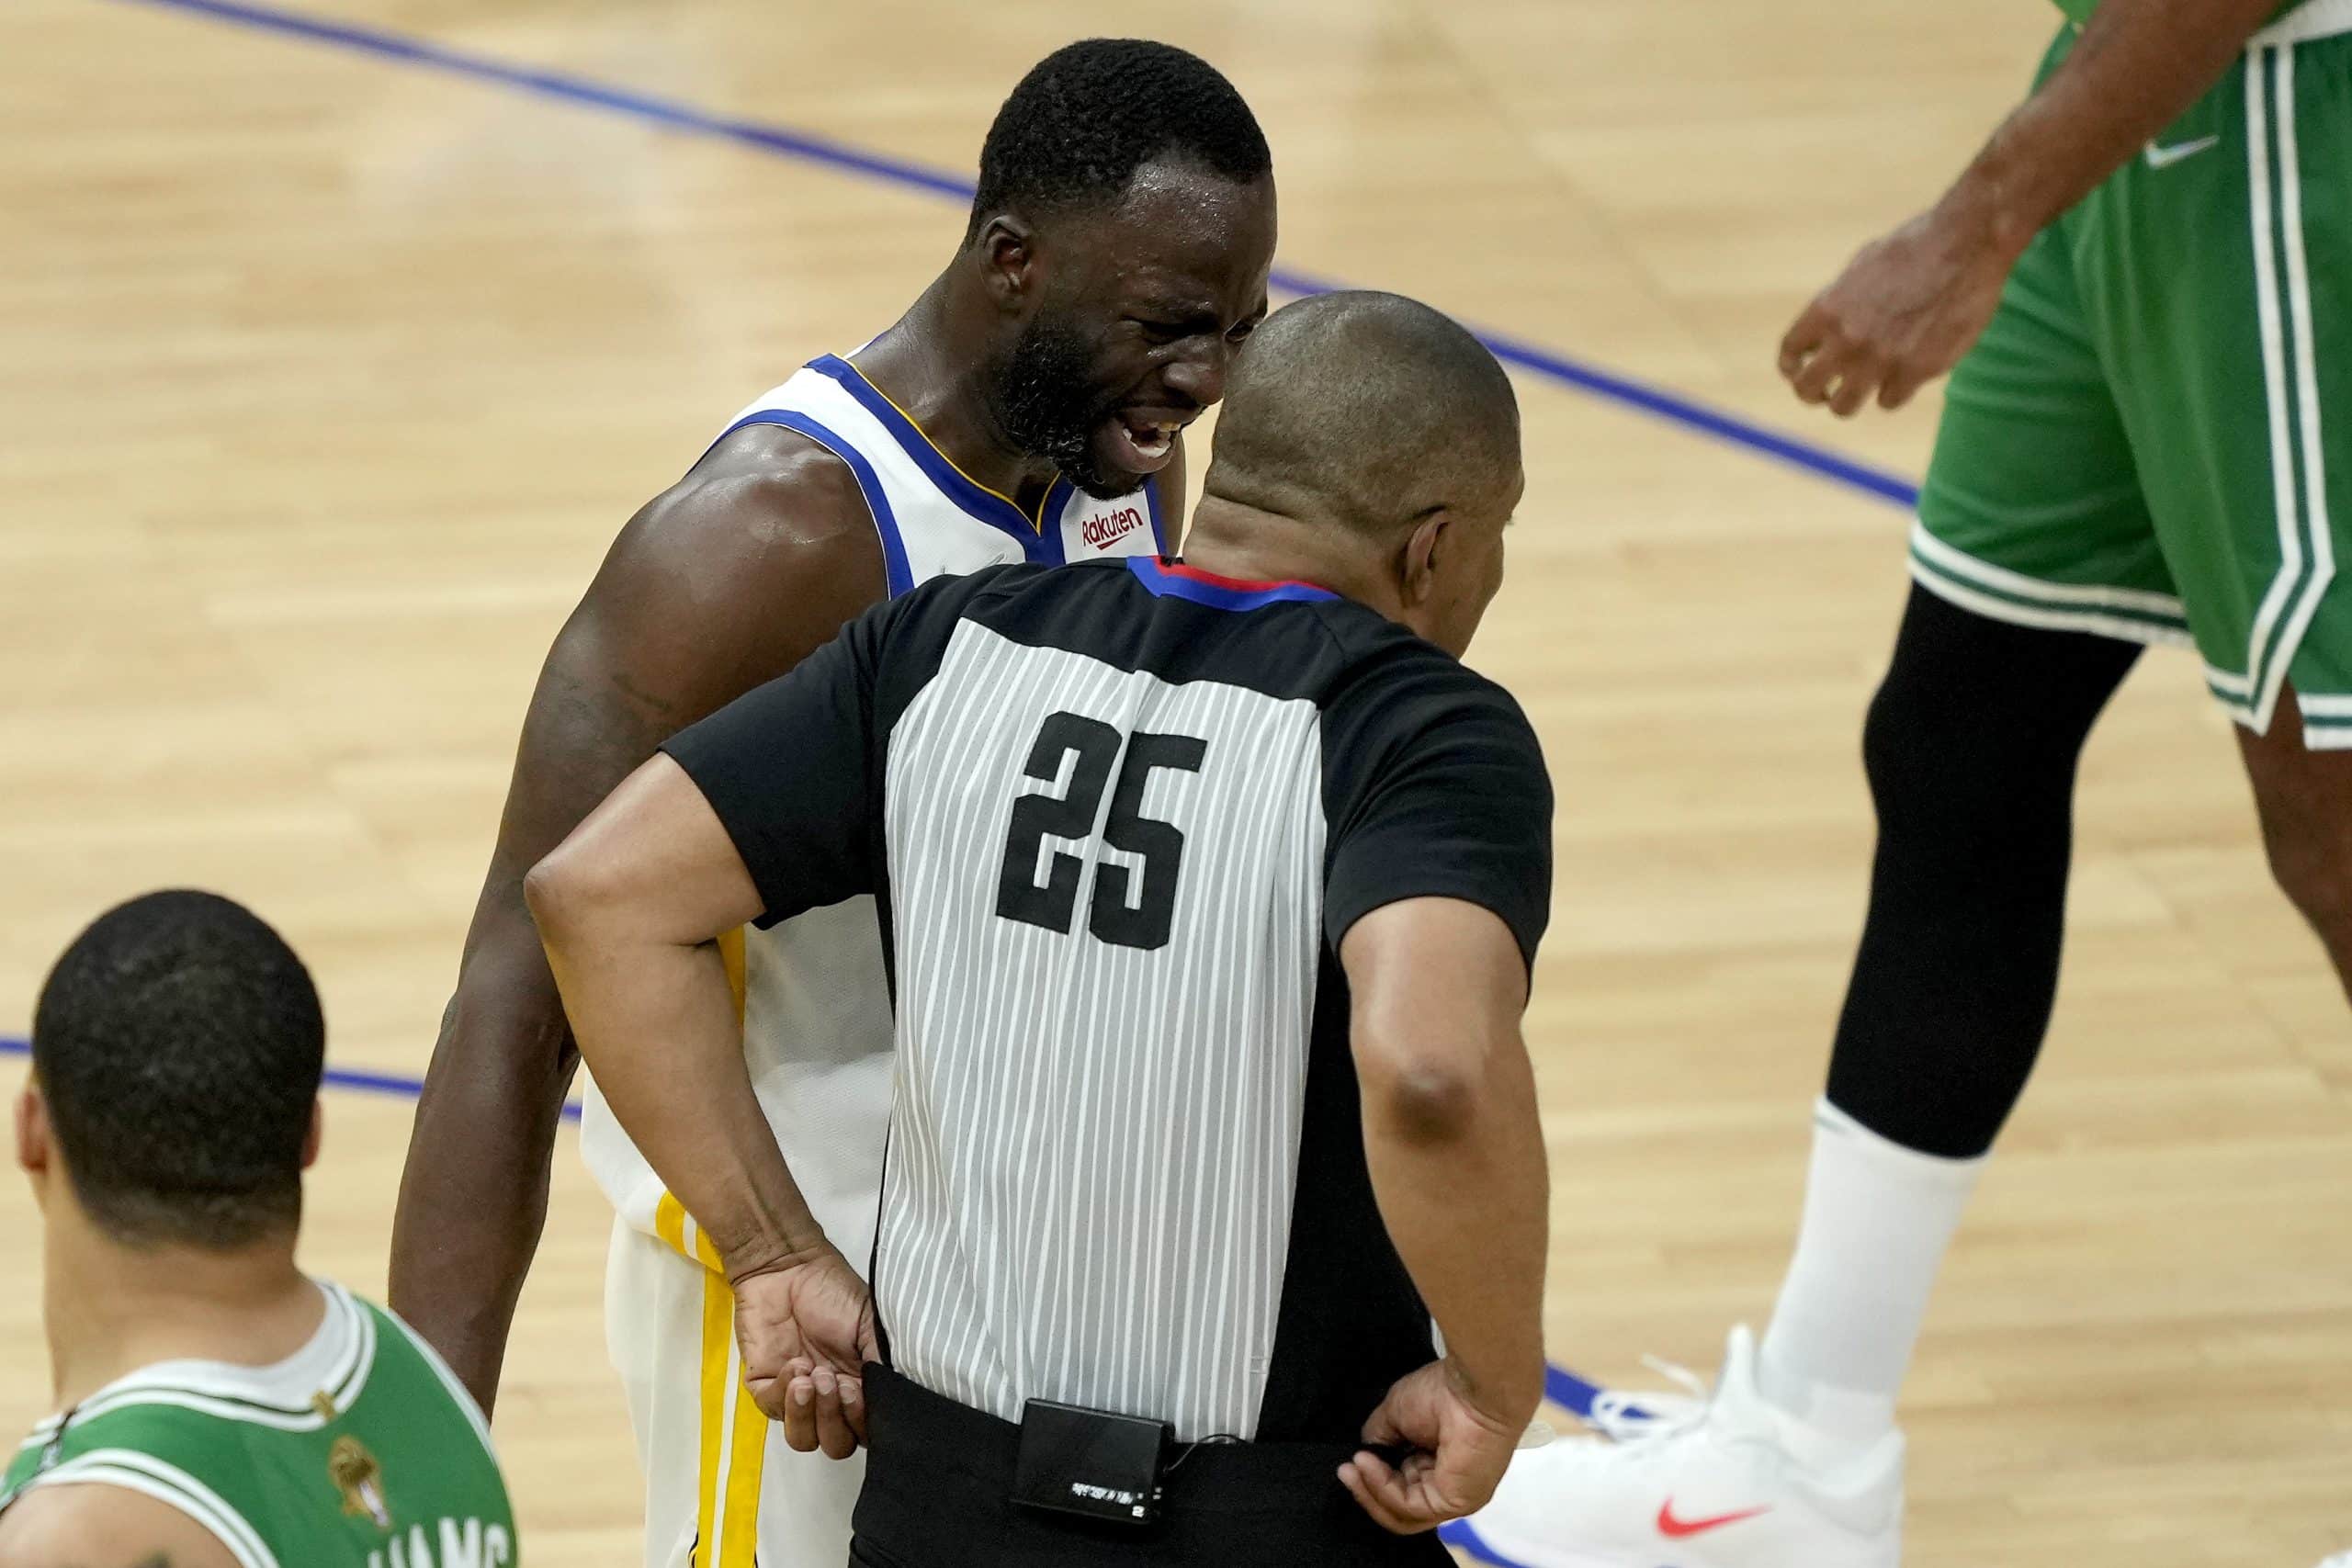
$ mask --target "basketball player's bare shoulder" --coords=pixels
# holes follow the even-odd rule
[[[662,527],[697,534],[712,528],[740,538],[695,538],[691,544],[755,556],[772,548],[813,546],[838,536],[871,545],[876,538],[865,500],[847,463],[799,432],[774,424],[746,424],[722,436],[679,482],[650,503],[639,516]]]
[[[219,1538],[179,1509],[134,1491],[107,1484],[61,1484],[36,1488],[22,1496],[0,1518],[0,1568],[237,1568],[237,1560]]]
[[[614,554],[666,577],[682,571],[695,580],[696,599],[741,603],[745,613],[765,621],[793,608],[768,596],[771,590],[801,596],[816,586],[809,578],[845,578],[841,619],[886,595],[882,557],[871,513],[854,475],[841,458],[797,431],[758,423],[729,432],[676,484],[643,507],[616,542]]]
[[[638,629],[634,643],[679,644],[673,653],[700,667],[697,697],[682,709],[649,690],[639,694],[650,717],[678,723],[789,669],[860,611],[888,595],[884,564],[876,527],[855,477],[839,457],[796,432],[771,425],[750,425],[724,436],[682,479],[641,508],[617,537],[582,607]],[[657,664],[670,661],[650,648]]]

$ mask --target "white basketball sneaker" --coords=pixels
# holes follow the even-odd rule
[[[1489,1555],[1526,1568],[1897,1568],[1900,1557],[1904,1441],[1898,1431],[1859,1451],[1825,1439],[1766,1402],[1756,1389],[1754,1337],[1745,1326],[1732,1330],[1722,1373],[1711,1398],[1601,1395],[1591,1420],[1616,1439],[1564,1439],[1518,1454],[1494,1498],[1467,1523]],[[1681,1374],[1690,1388],[1705,1393],[1695,1378]]]

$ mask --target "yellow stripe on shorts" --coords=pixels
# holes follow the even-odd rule
[[[656,1201],[655,1233],[670,1248],[704,1267],[700,1359],[697,1544],[693,1559],[698,1568],[756,1568],[758,1510],[769,1425],[736,1370],[733,1322],[734,1298],[715,1247],[673,1195],[665,1190]],[[744,931],[740,928],[719,936],[718,944],[741,1021],[746,997]]]
[[[665,1190],[658,1199],[655,1213],[655,1229],[658,1238],[684,1257],[693,1258],[684,1240],[684,1213],[682,1203]]]
[[[715,1270],[705,1271],[700,1368],[700,1443],[697,1494],[697,1549],[694,1557],[698,1568],[755,1568],[759,1506],[769,1425],[736,1369],[733,1327],[734,1295],[724,1277]]]
[[[718,1506],[721,1459],[726,1448],[727,1400],[732,1348],[732,1294],[723,1278],[707,1271],[703,1280],[703,1316],[701,1332],[700,1414],[696,1548],[694,1558],[698,1568],[711,1568],[727,1561],[726,1543],[714,1529],[723,1520]]]
[[[737,1383],[724,1511],[721,1521],[718,1568],[754,1568],[758,1536],[758,1514],[769,1421],[739,1377]],[[732,1297],[728,1292],[730,1323]]]

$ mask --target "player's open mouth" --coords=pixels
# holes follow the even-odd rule
[[[1111,445],[1118,468],[1137,474],[1151,474],[1165,466],[1171,455],[1177,433],[1188,423],[1184,417],[1156,410],[1131,409],[1116,412],[1106,423]]]

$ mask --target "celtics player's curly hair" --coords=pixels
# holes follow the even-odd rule
[[[1201,58],[1171,45],[1135,39],[1093,39],[1072,43],[1046,57],[1025,75],[999,110],[985,141],[967,244],[992,215],[1008,209],[1037,212],[1119,199],[1142,164],[1164,156],[1193,161],[1237,183],[1248,183],[1271,171],[1271,152],[1252,112],[1225,76]]]
[[[113,1238],[135,1245],[174,1244],[223,1250],[295,1230],[300,1219],[301,1176],[323,1064],[324,1028],[319,997],[305,965],[271,927],[236,903],[209,893],[167,890],[131,900],[103,915],[74,942],[51,970],[37,1002],[32,1045],[35,1082],[74,1196],[90,1219]]]

